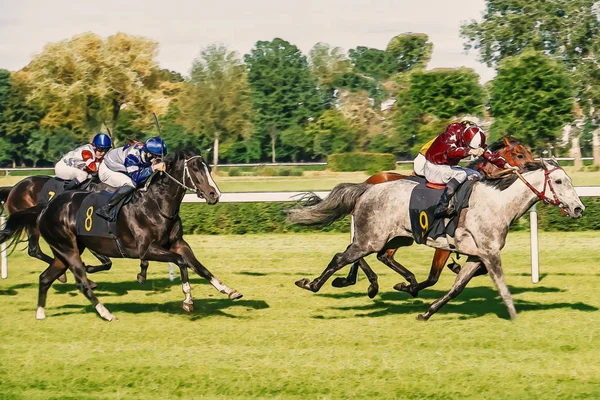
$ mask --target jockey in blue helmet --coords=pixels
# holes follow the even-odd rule
[[[116,215],[111,215],[111,210],[123,199],[137,188],[143,186],[149,177],[156,171],[165,171],[165,165],[162,158],[167,155],[167,146],[161,138],[157,137],[151,137],[144,143],[139,142],[114,149],[107,154],[99,169],[99,177],[101,181],[107,184],[118,188],[116,192],[110,198],[108,204],[104,207],[96,211],[96,214],[111,221],[116,219]]]
[[[64,188],[67,190],[72,190],[78,187],[81,183],[89,178],[91,173],[97,173],[99,166],[108,150],[110,150],[112,143],[111,137],[104,133],[98,133],[93,138],[91,142],[78,147],[64,155],[55,166],[55,175],[59,178],[72,181]]]

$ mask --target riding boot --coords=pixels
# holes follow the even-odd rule
[[[80,183],[77,178],[73,178],[64,188],[65,191],[74,190],[78,188],[80,184]]]
[[[127,185],[118,188],[111,196],[108,201],[108,204],[97,210],[96,213],[99,216],[111,222],[115,221],[117,217],[116,212],[115,206],[122,200],[136,189],[134,187]]]
[[[451,179],[446,186],[437,206],[434,212],[434,217],[450,217],[454,215],[455,211],[454,207],[450,207],[450,202],[455,193],[456,190],[461,183],[455,180],[456,179]]]

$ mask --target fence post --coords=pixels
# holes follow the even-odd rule
[[[532,283],[537,284],[539,281],[539,262],[538,239],[538,226],[537,211],[535,203],[530,211],[530,225],[531,247],[531,275]]]
[[[0,249],[0,258],[1,270],[0,275],[2,279],[6,279],[8,276],[7,254],[6,251],[7,243],[5,242],[1,244]],[[0,215],[0,227],[4,228],[5,223],[5,219],[4,215]]]

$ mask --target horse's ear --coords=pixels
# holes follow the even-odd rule
[[[510,140],[508,136],[503,136],[502,139],[504,143],[506,146],[510,146]]]

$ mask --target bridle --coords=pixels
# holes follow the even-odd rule
[[[184,160],[184,167],[181,182],[167,172],[165,170],[164,172],[166,176],[181,187],[192,192],[197,194],[202,198],[204,197],[197,187],[190,174],[189,169],[188,163],[193,160],[197,158],[202,158],[200,154],[195,156],[191,157]],[[190,187],[185,184],[187,178],[193,187]]]
[[[560,207],[561,203],[554,189],[549,175],[553,172],[557,170],[562,169],[559,165],[551,169],[547,169],[542,159],[542,163],[544,170],[544,186],[541,192],[534,187],[524,178],[520,172],[514,171],[517,176],[524,182],[526,186],[536,194],[538,198],[546,204],[550,204],[555,206],[559,206],[564,217],[566,214],[564,207]],[[552,198],[545,195],[546,187],[548,187],[552,194]]]

